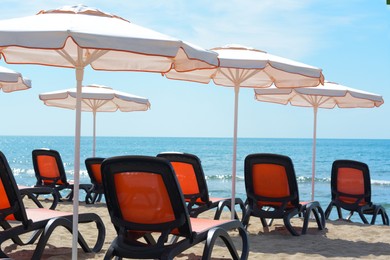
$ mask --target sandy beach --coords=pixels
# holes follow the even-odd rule
[[[390,227],[378,225],[373,226],[343,221],[328,221],[326,229],[322,231],[318,231],[314,222],[310,222],[308,234],[297,237],[293,237],[284,227],[281,221],[277,220],[267,232],[264,231],[258,219],[251,218],[249,230],[250,250],[249,259],[324,259],[328,258],[339,259],[388,259],[390,255]],[[103,249],[98,253],[85,253],[79,248],[78,259],[103,259],[105,253],[116,234],[110,221],[108,212],[104,203],[86,206],[84,202],[80,202],[79,212],[94,212],[102,218],[105,224],[107,233]],[[46,248],[42,259],[71,259],[71,235],[64,229],[58,228],[52,235]],[[35,246],[14,246],[10,240],[2,245],[4,250],[11,258],[21,260],[30,259]],[[201,259],[203,244],[198,245],[182,253],[177,259]],[[85,239],[92,242],[96,234],[94,225],[80,225],[79,228]],[[222,245],[215,248],[211,259],[229,259],[229,253]],[[57,210],[72,211],[72,204],[65,202],[57,206]],[[240,240],[237,232],[230,232],[239,249]],[[299,226],[303,222],[299,219],[294,219],[293,223]],[[212,212],[200,215],[206,218],[212,216]],[[230,214],[226,213],[222,218],[228,218]]]

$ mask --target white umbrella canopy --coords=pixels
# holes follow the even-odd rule
[[[203,69],[186,72],[171,71],[165,74],[166,78],[191,81],[208,84],[211,80],[217,85],[229,87],[234,87],[235,94],[234,109],[234,125],[232,175],[232,203],[231,208],[234,209],[236,169],[237,133],[238,123],[238,106],[239,90],[241,87],[252,88],[266,88],[274,85],[279,88],[304,87],[313,87],[323,83],[324,79],[321,69],[298,62],[266,53],[266,52],[235,44],[231,44],[223,47],[219,47],[210,49],[218,54],[219,66],[216,68]],[[234,210],[232,210],[232,218],[234,218]]]
[[[312,182],[311,199],[314,200],[315,188],[315,173],[316,151],[317,114],[319,108],[331,109],[336,107],[343,108],[371,108],[381,106],[384,102],[382,96],[364,91],[351,88],[335,83],[326,81],[323,86],[288,89],[279,89],[274,86],[266,89],[255,89],[255,96],[256,100],[266,102],[276,103],[285,105],[290,104],[294,106],[309,107],[313,107],[314,113],[313,141],[312,162]]]
[[[21,90],[25,90],[31,88],[31,80],[22,76],[21,74],[17,72],[7,68],[0,66],[0,88],[3,92],[8,93],[15,91]]]
[[[218,63],[217,54],[179,40],[134,24],[120,17],[92,8],[82,5],[68,6],[53,10],[41,11],[36,15],[19,18],[0,20],[0,52],[6,62],[16,64],[32,64],[71,68],[75,69],[77,85],[76,119],[75,134],[74,185],[75,183],[74,197],[78,198],[79,194],[80,146],[81,90],[85,67],[89,65],[96,70],[121,71],[167,72],[173,69],[179,71],[189,71],[194,69],[215,67]],[[72,258],[77,259],[78,200],[74,199],[74,204]]]
[[[101,85],[92,84],[82,87],[81,100],[82,101],[81,108],[82,111],[93,113],[93,152],[92,156],[95,157],[96,149],[96,112],[115,112],[119,110],[123,112],[146,111],[151,107],[148,99],[123,92],[114,90],[109,87]],[[44,103],[45,105],[50,106],[75,110],[76,109],[77,93],[77,89],[75,88],[43,93],[38,96]]]
[[[123,71],[169,72],[172,68],[178,71],[187,71],[199,68],[208,68],[217,65],[217,54],[177,39],[137,25],[117,16],[92,8],[82,5],[68,6],[52,10],[42,10],[36,15],[0,21],[0,51],[7,63],[20,64],[34,64],[72,68],[83,67],[90,65],[94,70]]]

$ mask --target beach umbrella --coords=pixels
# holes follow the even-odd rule
[[[7,93],[20,90],[25,90],[31,88],[31,80],[28,79],[23,77],[20,73],[1,66],[0,67],[0,88],[3,92]]]
[[[317,116],[318,108],[324,108],[331,109],[336,107],[343,108],[369,108],[378,107],[384,103],[382,96],[364,91],[351,88],[335,83],[326,81],[324,85],[322,86],[304,88],[284,89],[279,89],[274,86],[266,89],[255,89],[255,98],[259,101],[276,103],[285,105],[290,104],[294,106],[308,107],[312,107],[314,112],[313,140],[312,155],[312,181],[311,200],[314,200],[315,176],[316,148]]]
[[[114,90],[110,87],[93,84],[91,85],[83,86],[81,96],[81,111],[92,112],[93,114],[93,152],[92,156],[95,157],[96,145],[96,112],[115,112],[119,110],[123,112],[146,111],[151,107],[148,99],[123,92]],[[45,105],[75,110],[76,108],[77,92],[77,88],[74,88],[57,91],[42,93],[38,96],[44,103]]]
[[[75,134],[74,179],[75,184],[74,197],[78,198],[79,193],[80,145],[81,96],[81,88],[84,75],[84,68],[90,66],[96,70],[119,71],[136,71],[164,73],[173,69],[179,71],[189,71],[194,69],[216,67],[218,61],[215,53],[143,27],[137,25],[115,15],[82,5],[78,5],[49,10],[42,10],[36,15],[19,18],[0,20],[0,52],[6,62],[16,64],[32,64],[71,68],[75,69],[76,74],[77,90]],[[77,258],[77,245],[78,199],[74,200],[73,239],[72,258]]]
[[[219,66],[215,68],[196,70],[188,72],[183,72],[171,71],[165,74],[166,78],[191,81],[208,84],[211,80],[217,85],[229,87],[233,87],[235,95],[234,106],[234,123],[233,146],[232,179],[232,218],[234,218],[234,206],[235,190],[236,168],[237,134],[238,122],[238,106],[239,92],[240,88],[266,88],[274,85],[279,88],[304,87],[311,87],[316,86],[323,82],[324,78],[321,69],[288,59],[269,54],[270,53],[243,46],[234,44],[210,49],[218,53]]]

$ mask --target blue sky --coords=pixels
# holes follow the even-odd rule
[[[332,0],[250,0],[181,1],[177,0],[155,1],[102,1],[83,1],[82,3],[122,17],[136,24],[197,44],[207,49],[232,43],[245,45],[322,68],[326,79],[351,87],[379,94],[384,97],[385,104],[378,108],[368,109],[320,109],[318,113],[317,138],[390,138],[390,106],[386,103],[390,93],[390,9],[385,0],[350,0],[346,1]],[[94,71],[89,68],[85,70],[84,84],[103,84],[122,91],[149,98],[152,106],[148,112],[114,113],[98,113],[97,118],[97,136],[153,136],[196,137],[233,137],[233,125],[234,94],[232,88],[179,81],[169,80],[158,74],[126,72],[110,72]],[[38,97],[39,93],[75,87],[75,70],[31,65],[9,65],[0,59],[0,65],[16,70],[32,80],[33,89],[8,94],[0,93],[0,102],[2,121],[0,135],[74,135],[75,111],[44,106]],[[240,93],[238,137],[311,138],[313,129],[313,109],[256,102],[252,89],[242,89]],[[15,18],[34,14],[43,9],[49,9],[80,3],[71,1],[44,0],[28,1],[2,0],[2,19]],[[82,113],[82,136],[92,136],[92,113]]]

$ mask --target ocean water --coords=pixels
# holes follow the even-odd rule
[[[217,197],[229,197],[231,192],[232,150],[233,142],[232,138],[172,138],[150,137],[97,137],[96,144],[96,156],[103,157],[122,155],[147,155],[154,156],[160,152],[171,151],[185,152],[195,154],[201,159],[208,184],[210,195]],[[385,207],[390,213],[390,140],[384,140],[372,139],[368,140],[356,139],[317,139],[317,147],[315,189],[315,200],[319,201],[325,210],[330,201],[330,174],[332,162],[337,159],[348,159],[361,161],[367,163],[370,169],[372,184],[372,201]],[[237,165],[236,196],[245,199],[244,174],[244,160],[247,155],[253,153],[276,153],[289,156],[293,160],[299,187],[300,199],[304,201],[311,199],[312,139],[273,139],[251,138],[239,138],[237,146]],[[49,148],[59,151],[63,160],[68,179],[73,179],[74,137],[42,136],[0,136],[0,149],[6,156],[12,169],[18,184],[27,185],[34,185],[36,181],[32,164],[31,151],[37,148]],[[80,183],[90,183],[84,164],[84,160],[92,155],[92,137],[81,137],[81,164]],[[84,200],[85,194],[80,190],[80,200]]]

